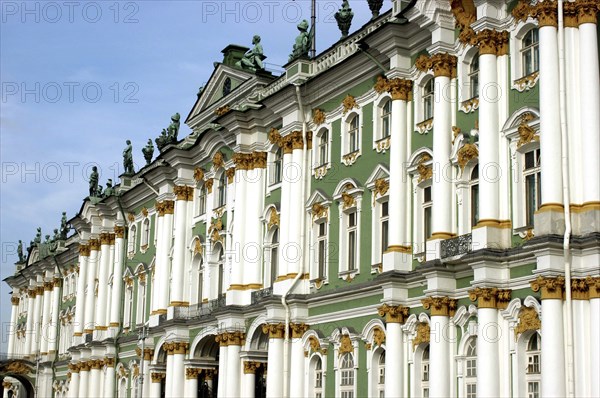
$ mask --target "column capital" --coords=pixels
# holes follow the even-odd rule
[[[589,300],[589,287],[585,279],[571,279],[571,292],[573,300]]]
[[[115,367],[115,358],[113,357],[105,357],[103,361],[106,366],[109,367]]]
[[[511,297],[511,289],[485,288],[481,288],[479,287],[469,291],[469,297],[471,301],[477,301],[478,308],[505,309],[510,301]]]
[[[426,310],[430,310],[431,316],[453,316],[455,312],[457,300],[456,299],[452,299],[446,296],[441,297],[428,297],[422,300],[421,299],[423,306]]]
[[[115,226],[114,229],[115,234],[117,239],[122,239],[124,238],[124,234],[125,228],[122,226]]]
[[[600,3],[596,0],[578,0],[575,4],[577,15],[579,25],[587,23],[597,24],[597,14],[600,10]]]
[[[79,247],[79,254],[80,256],[89,257],[90,253],[90,246],[86,244],[80,244]]]
[[[193,199],[193,194],[194,188],[189,186],[183,185],[175,185],[173,189],[173,191],[178,201],[192,201]]]
[[[555,278],[549,278],[540,276],[535,280],[530,282],[531,288],[535,293],[541,290],[541,300],[550,299],[558,299],[562,300],[563,298],[564,287],[565,281],[563,276],[553,277]]]
[[[570,2],[568,1],[563,3],[563,7],[564,21],[565,27],[577,28],[579,24],[578,23],[578,15],[577,4],[574,2]]]
[[[90,362],[92,361],[84,361],[79,364],[79,368],[81,372],[89,371],[90,369]]]
[[[104,361],[99,359],[95,359],[97,360],[93,360],[89,361],[89,366],[90,364],[91,369],[99,369],[104,365]]]
[[[99,251],[100,249],[100,240],[96,239],[92,239],[88,242],[90,249],[90,251]]]
[[[201,369],[197,368],[186,368],[185,373],[187,381],[188,380],[190,380],[197,379],[197,378],[201,371]]]
[[[290,323],[290,331],[291,329],[292,338],[302,338],[303,336],[310,327],[308,324],[302,323]]]
[[[264,334],[269,334],[269,338],[274,339],[279,339],[284,338],[284,331],[285,327],[283,323],[278,323],[276,324],[264,324],[262,325],[262,329]]]
[[[499,31],[488,29],[484,29],[473,36],[473,44],[476,44],[479,48],[479,55],[489,54],[499,56],[508,54],[509,42],[510,34],[506,31]]]
[[[432,70],[434,74],[434,77],[441,77],[456,78],[457,58],[456,56],[446,53],[437,53],[429,57],[424,55],[419,56],[415,62],[415,65],[418,70],[425,72]]]
[[[158,213],[159,218],[160,217],[168,214],[173,216],[174,212],[174,201],[172,200],[164,200],[164,201],[156,203],[155,207]]]
[[[244,374],[255,374],[257,369],[261,366],[261,363],[254,361],[244,361]]]
[[[53,289],[53,281],[47,281],[46,283],[45,281],[43,285],[44,291],[52,291]]]
[[[215,341],[221,345],[219,346],[230,346],[228,345],[236,346],[240,346],[244,345],[245,341],[245,333],[238,331],[234,332],[224,332],[219,334],[215,337]]]
[[[111,240],[110,237],[110,233],[106,232],[102,232],[99,237],[101,245],[109,245]]]
[[[539,27],[549,26],[556,27],[558,26],[558,3],[553,0],[539,1],[533,6],[529,0],[520,0],[516,7],[513,9],[512,14],[516,21],[520,21],[525,22],[530,17],[538,19]]]
[[[388,79],[382,76],[378,76],[377,81],[374,86],[374,90],[380,94],[384,92],[389,92],[393,100],[412,101],[413,80],[398,78]]]
[[[12,296],[11,299],[11,303],[13,306],[17,306],[19,304],[20,300],[21,299],[17,296]]]
[[[379,316],[384,317],[387,323],[397,323],[404,324],[408,316],[409,312],[409,308],[401,305],[397,306],[391,306],[387,304],[383,304],[382,306],[378,308],[378,312]]]
[[[68,369],[73,373],[79,373],[80,369],[80,364],[73,363],[69,363],[68,365]]]
[[[215,369],[204,369],[205,380],[213,380],[214,376],[217,374],[217,370]]]
[[[588,276],[585,280],[589,290],[589,299],[599,299],[600,297],[600,277],[594,277]]]
[[[161,383],[162,379],[164,379],[166,378],[166,374],[157,372],[152,372],[151,375],[151,379],[152,383]]]

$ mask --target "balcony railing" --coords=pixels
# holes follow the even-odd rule
[[[224,296],[217,299],[211,300],[207,302],[193,305],[186,307],[174,307],[174,319],[197,319],[206,317],[211,315],[214,310],[218,308],[226,306],[226,300]]]
[[[259,290],[258,290],[251,293],[251,302],[252,304],[256,304],[262,299],[267,297],[271,297],[273,294],[273,289],[274,288],[271,287]]]
[[[445,240],[441,242],[440,253],[441,258],[445,258],[457,256],[466,254],[472,250],[472,234],[468,234],[462,235],[457,237]]]

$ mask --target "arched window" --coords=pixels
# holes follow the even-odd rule
[[[197,209],[197,216],[204,215],[206,212],[207,192],[205,184],[202,184],[202,186],[198,188]]]
[[[380,139],[386,138],[391,135],[391,123],[392,101],[388,99],[381,108],[381,126]]]
[[[124,328],[130,328],[131,324],[133,308],[133,283],[126,282],[126,287],[124,305],[125,306],[124,311],[124,315],[123,324]]]
[[[525,378],[527,386],[527,398],[539,398],[541,395],[540,389],[541,375],[541,339],[539,333],[535,332],[530,338],[527,344],[526,356],[527,360],[526,376]]]
[[[346,353],[341,357],[340,362],[340,392],[341,398],[354,398],[355,372],[353,355],[350,353]]]
[[[359,149],[360,138],[359,133],[360,119],[358,115],[354,115],[349,123],[348,130],[348,149],[347,153],[352,153],[358,151]]]
[[[218,261],[218,285],[217,290],[218,294],[218,298],[222,297],[225,293],[224,286],[224,252],[223,247],[219,245],[218,248],[218,253],[217,257]]]
[[[473,227],[476,226],[479,220],[479,188],[478,184],[479,174],[479,169],[477,165],[476,165],[471,172],[470,187],[471,226]]]
[[[421,364],[421,389],[423,398],[429,398],[429,371],[430,351],[430,347],[428,344],[423,351],[422,355]]]
[[[432,78],[427,81],[423,87],[423,92],[422,96],[423,100],[423,112],[424,120],[428,120],[433,118],[434,100],[434,86],[435,82],[433,78]]]
[[[521,55],[522,60],[523,76],[527,76],[539,70],[539,32],[537,28],[533,28],[527,32],[523,38],[522,42]]]
[[[279,238],[279,229],[275,228],[271,239],[270,248],[270,286],[274,286],[273,285],[278,275],[278,260]]]
[[[319,133],[318,140],[318,157],[317,162],[319,166],[326,165],[329,161],[329,134],[328,130],[324,129]]]
[[[473,58],[469,67],[469,76],[470,94],[470,98],[474,98],[480,96],[478,91],[479,87],[479,56],[477,53]]]
[[[226,205],[227,185],[227,177],[225,172],[223,172],[220,177],[219,180],[218,193],[217,198],[218,204],[217,202],[217,207],[222,207]]]
[[[130,227],[128,237],[128,253],[132,254],[135,253],[137,234],[137,229],[135,224]]]
[[[147,218],[145,218],[142,225],[141,249],[142,250],[146,250],[148,247],[150,235],[150,220]]]
[[[324,389],[323,386],[323,375],[322,362],[321,358],[317,356],[314,361],[314,370],[313,372],[314,376],[313,391],[314,391],[313,398],[322,398]]]
[[[347,232],[347,269],[348,271],[357,269],[358,262],[357,249],[358,242],[357,231],[358,220],[357,222],[358,212],[355,210],[348,213],[346,218],[347,222],[346,228]]]
[[[127,379],[124,377],[119,380],[118,394],[118,398],[127,398]]]
[[[384,398],[385,396],[385,366],[386,354],[383,350],[379,357],[378,370],[378,376],[377,389],[379,398]]]
[[[471,338],[468,343],[465,355],[465,382],[466,398],[477,398],[477,359],[476,338]]]

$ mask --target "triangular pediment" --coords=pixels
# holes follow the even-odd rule
[[[236,89],[248,80],[255,76],[253,73],[235,68],[219,63],[216,66],[209,80],[203,88],[196,103],[192,109],[187,119],[190,120],[196,115],[222,99],[226,96],[235,93]],[[228,89],[224,89],[227,84]]]
[[[378,164],[368,179],[366,183],[366,187],[370,187],[374,185],[376,180],[381,179],[385,179],[389,178],[389,170],[386,164]]]
[[[317,188],[312,194],[308,200],[306,204],[307,209],[311,207],[313,205],[318,203],[319,204],[326,204],[331,203],[332,199],[331,197],[330,197],[321,190]]]

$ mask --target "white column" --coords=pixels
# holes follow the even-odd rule
[[[290,366],[289,391],[289,397],[303,397],[306,395],[305,391],[305,363],[304,348],[302,340],[304,333],[308,330],[308,326],[304,323],[294,323],[290,325],[291,327],[291,339]]]
[[[568,132],[569,162],[569,181],[571,198],[570,204],[583,204],[583,199],[584,179],[580,178],[583,174],[583,158],[582,154],[584,149],[583,135],[585,134],[581,129],[581,106],[580,77],[579,29],[577,27],[577,17],[575,12],[574,18],[569,18],[567,13],[565,16],[565,70],[567,99],[566,103]],[[575,221],[573,234],[578,235],[579,231]]]
[[[28,290],[27,316],[26,324],[25,341],[25,345],[23,355],[27,356],[31,355],[32,351],[34,332],[34,312],[36,292],[35,286],[31,286]]]
[[[393,79],[389,81],[390,86],[389,90],[392,96],[391,133],[389,190],[389,218],[397,221],[390,223],[389,236],[389,243],[387,251],[383,256],[383,271],[397,270],[408,271],[412,269],[412,250],[410,240],[407,234],[406,223],[408,222],[409,208],[406,194],[409,189],[409,182],[407,178],[406,168],[408,148],[407,129],[407,103],[412,93],[413,81],[400,79]]]
[[[170,275],[169,271],[170,265],[170,257],[172,241],[173,224],[174,202],[170,200],[165,200],[162,204],[164,207],[162,225],[162,233],[160,236],[159,245],[161,246],[160,253],[160,260],[157,256],[157,263],[156,261],[157,270],[161,272],[157,275],[159,279],[157,309],[159,311],[164,312],[168,306],[169,302],[169,283]]]
[[[189,398],[196,398],[198,389],[198,379],[199,369],[193,368],[187,368],[186,371],[184,397]]]
[[[149,392],[149,397],[152,398],[161,398],[161,392],[162,380],[164,377],[164,375],[157,373],[152,372],[151,375],[151,380]]]
[[[386,327],[386,373],[392,377],[386,378],[385,396],[393,398],[403,396],[404,391],[403,382],[403,369],[404,365],[403,354],[403,341],[401,325],[399,322],[393,322],[388,320]],[[371,372],[377,369],[372,365]]]
[[[144,371],[142,375],[143,377],[142,382],[143,380],[142,389],[142,397],[150,397],[150,391],[152,383],[151,377],[150,362],[152,358],[153,353],[153,349],[145,349],[143,356],[143,367]]]
[[[435,398],[449,397],[451,395],[450,386],[450,351],[448,337],[450,299],[447,297],[431,297],[423,300],[424,309],[431,309],[430,338],[430,374],[436,376],[431,379],[430,388],[430,397]]]
[[[32,348],[31,353],[35,355],[40,353],[40,341],[41,331],[42,323],[41,325],[42,310],[42,306],[44,290],[43,286],[38,286],[36,289],[36,295],[34,305],[33,319],[34,323],[33,332],[32,344]]]
[[[234,154],[234,161],[236,165],[235,178],[235,182],[236,186],[235,191],[235,204],[234,227],[232,239],[232,246],[234,254],[231,267],[230,286],[239,287],[243,285],[243,280],[245,268],[244,264],[245,260],[241,252],[245,245],[245,240],[246,217],[251,201],[246,199],[255,197],[248,194],[247,190],[248,184],[246,154]],[[229,290],[227,293],[227,304],[238,304],[234,297],[236,290]]]
[[[121,305],[123,282],[122,278],[123,272],[123,256],[125,248],[124,243],[124,226],[115,226],[114,230],[115,234],[114,261],[113,284],[111,298],[111,306],[109,323],[109,327],[118,329],[121,321],[121,311],[122,303]]]
[[[48,355],[48,345],[50,336],[51,320],[50,311],[51,313],[52,295],[53,286],[52,282],[44,282],[43,306],[42,317],[40,327],[40,355]]]
[[[177,342],[173,344],[173,356],[172,365],[173,372],[171,379],[171,397],[176,398],[182,397],[184,392],[185,380],[185,368],[183,362],[185,358],[185,354],[188,350],[189,344],[184,342]]]
[[[90,360],[90,374],[89,379],[90,377],[88,392],[88,397],[94,397],[101,396],[102,389],[101,378],[101,372],[102,360]]]
[[[243,376],[242,385],[241,397],[246,398],[255,398],[255,384],[256,374],[255,376],[257,364],[258,363],[250,361],[244,361],[244,372]]]
[[[600,278],[596,277],[595,279],[588,278],[589,292],[589,338],[590,344],[589,349],[589,353],[591,360],[589,371],[590,375],[600,375]],[[597,377],[591,377],[590,397],[600,397],[600,383]]]
[[[89,370],[89,366],[87,362],[85,362],[80,364],[79,390],[76,396],[79,398],[84,398],[88,397],[89,377],[90,373]]]
[[[280,246],[280,251],[286,251],[288,256],[287,275],[300,273],[300,266],[302,261],[303,247],[300,236],[301,232],[300,226],[305,213],[304,208],[304,201],[302,195],[302,178],[304,178],[303,164],[304,164],[302,132],[296,131],[291,134],[296,137],[292,141],[293,152],[292,153],[292,162],[284,172],[283,177],[289,179],[288,185],[290,192],[289,202],[288,247]]]
[[[155,257],[156,259],[154,267],[154,278],[152,283],[151,306],[151,314],[156,314],[158,309],[160,287],[163,268],[158,266],[159,260],[162,261],[161,244],[162,240],[163,220],[162,203],[156,203],[157,214],[155,224],[156,231],[155,236],[156,234],[155,248],[156,246]]]
[[[49,338],[48,351],[49,355],[53,355],[57,352],[58,346],[58,329],[59,325],[58,320],[60,300],[60,296],[61,280],[57,278],[53,281],[52,304],[52,316],[50,322],[48,337]]]
[[[107,362],[107,366],[106,373],[104,380],[104,395],[103,393],[104,398],[113,398],[115,395],[115,377],[116,379],[115,371],[115,367],[114,358],[110,358]],[[136,396],[132,398],[137,398]]]
[[[261,276],[262,264],[263,256],[261,255],[262,245],[262,237],[260,220],[264,207],[264,179],[267,156],[266,152],[255,152],[251,154],[251,166],[246,172],[246,192],[247,198],[254,198],[251,200],[246,200],[242,202],[246,210],[244,221],[245,232],[244,233],[245,237],[242,256],[244,262],[243,273],[244,284],[256,286],[263,282]],[[241,204],[238,200],[236,207]]]
[[[172,270],[172,285],[170,291],[170,306],[184,306],[189,305],[189,302],[185,302],[184,295],[185,290],[184,286],[185,264],[187,218],[188,200],[193,200],[193,188],[186,186],[176,186],[174,190],[177,199],[175,202],[175,231],[173,257]]]
[[[478,317],[477,358],[477,396],[482,398],[486,397],[493,398],[500,396],[499,375],[500,370],[499,365],[500,361],[499,354],[499,333],[498,312],[496,308],[483,308],[480,306],[477,313]]]
[[[287,275],[288,271],[287,258],[285,255],[285,246],[289,243],[290,239],[289,231],[290,225],[290,214],[291,210],[290,203],[291,192],[290,194],[291,184],[289,179],[287,176],[287,171],[292,163],[292,156],[291,145],[289,147],[284,145],[283,150],[282,173],[280,209],[280,223],[279,227],[280,237],[280,244],[278,252],[279,259],[278,262],[278,277],[283,277]]]
[[[582,156],[585,175],[585,188],[583,192],[584,204],[592,204],[600,202],[600,158],[597,151],[600,146],[600,74],[596,15],[597,11],[588,6],[586,11],[585,4],[578,4],[579,14],[580,71],[579,75],[582,89],[581,94],[581,118],[582,134],[584,143]],[[595,231],[600,230],[597,224]]]
[[[227,352],[228,360],[226,377],[224,381],[228,384],[227,391],[227,397],[240,397],[240,386],[241,364],[240,354],[241,346],[241,341],[235,338],[235,340],[229,344]]]
[[[106,317],[107,310],[106,310],[108,299],[108,282],[110,267],[110,252],[111,234],[105,232],[100,235],[101,249],[101,255],[98,272],[98,295],[97,306],[95,314],[95,330],[103,331],[107,329],[108,323]]]
[[[95,297],[95,283],[98,259],[98,252],[100,248],[100,242],[97,240],[90,240],[90,254],[88,263],[87,277],[84,322],[84,333],[91,333],[94,329]]]
[[[263,332],[269,332],[268,368],[266,392],[267,398],[277,398],[283,396],[283,346],[284,342],[283,338],[284,330],[284,325],[280,323],[280,324],[263,325]]]
[[[73,368],[70,366],[71,375],[71,379],[69,383],[68,391],[68,395],[66,395],[70,398],[79,398],[79,368]]]
[[[74,328],[74,336],[82,336],[84,327],[85,301],[85,289],[87,278],[88,261],[90,253],[90,249],[88,245],[79,245],[79,266],[76,297],[76,304]],[[77,339],[74,343],[78,343]]]
[[[226,377],[227,373],[227,361],[228,357],[227,353],[228,349],[227,342],[222,339],[223,335],[218,335],[217,338],[220,345],[219,354],[219,364],[218,373],[219,381],[217,389],[217,398],[223,398],[228,397],[227,392],[227,381]]]
[[[556,18],[554,24],[544,25],[545,19],[541,18],[539,31],[540,43],[539,47],[540,67],[539,79],[540,117],[541,181],[541,195],[542,205],[562,204],[562,175],[561,162],[556,160],[561,158],[560,110],[559,105],[559,85],[558,44]],[[595,113],[599,112],[597,107]]]
[[[556,278],[539,278],[532,284],[532,288],[535,292],[541,290],[542,308],[541,315],[541,350],[542,354],[541,363],[541,397],[566,397],[565,362],[564,337],[563,310],[563,292],[564,280]]]
[[[590,346],[588,343],[590,340],[589,307],[589,302],[587,299],[587,292],[583,292],[573,289],[573,302],[572,300],[574,335],[573,333],[574,356],[574,372],[575,376],[574,385],[574,395],[577,397],[590,397],[590,387],[592,383],[590,379]],[[593,383],[599,383],[595,377]]]
[[[15,353],[15,339],[17,322],[18,308],[19,303],[20,299],[16,296],[11,296],[11,321],[8,336],[8,358],[11,358]]]
[[[173,349],[167,349],[166,375],[165,386],[165,396],[168,398],[173,398],[172,390],[174,374],[173,363]],[[168,344],[170,343],[165,343]]]
[[[432,210],[432,235],[427,244],[427,253],[428,259],[439,258],[440,252],[440,241],[454,236],[454,228],[452,220],[453,205],[452,194],[452,167],[450,163],[452,115],[451,101],[453,94],[451,90],[451,79],[456,75],[456,57],[445,53],[439,53],[432,56],[429,61],[434,72],[435,80],[435,99],[433,123],[433,162],[432,195],[433,199]]]

